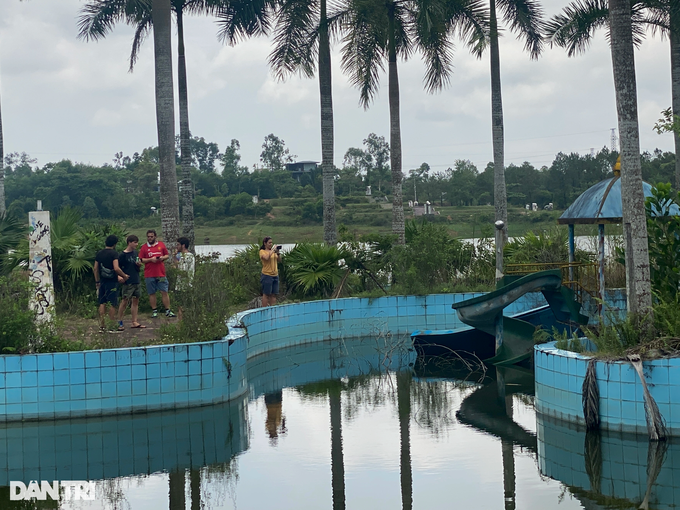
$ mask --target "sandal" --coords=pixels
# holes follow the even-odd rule
[[[123,331],[125,330],[124,326],[118,326],[117,331]]]
[[[146,327],[147,326],[137,323],[136,325],[134,324],[130,327],[133,329],[145,329]]]

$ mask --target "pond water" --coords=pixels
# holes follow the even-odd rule
[[[16,471],[0,474],[11,480],[54,479],[96,480],[96,501],[61,502],[59,508],[170,510],[189,509],[357,509],[576,509],[637,507],[646,495],[651,508],[669,508],[677,504],[672,458],[680,458],[672,445],[660,453],[660,467],[650,480],[647,438],[619,438],[602,435],[600,443],[565,425],[537,422],[533,407],[531,372],[512,369],[486,370],[443,359],[417,360],[407,342],[388,342],[383,337],[290,348],[249,360],[250,397],[226,404],[181,411],[91,419],[6,425],[3,431],[9,455],[20,455]],[[0,488],[0,508],[30,508],[8,500],[8,488]],[[622,469],[619,477],[613,467],[625,459],[637,466],[635,472]],[[40,448],[28,446],[32,437]]]

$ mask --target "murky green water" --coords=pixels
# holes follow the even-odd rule
[[[637,508],[646,496],[650,508],[670,508],[677,503],[679,478],[674,470],[673,458],[680,459],[671,443],[650,462],[647,439],[601,435],[595,440],[563,424],[537,423],[532,403],[532,374],[509,369],[503,372],[473,372],[441,362],[411,367],[415,355],[402,349],[386,351],[376,339],[288,350],[254,360],[249,370],[253,399],[207,408],[137,417],[77,421],[57,429],[46,424],[20,425],[23,437],[37,436],[46,444],[77,440],[69,434],[93,438],[82,455],[38,451],[24,457],[24,466],[56,464],[57,479],[86,478],[97,480],[97,501],[62,502],[60,508],[81,508],[162,510],[189,509],[410,509],[548,509]],[[6,488],[0,494],[0,508],[25,508],[9,502]]]

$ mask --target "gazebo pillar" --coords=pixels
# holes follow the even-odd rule
[[[605,224],[599,224],[598,227],[599,236],[598,243],[599,269],[599,292],[601,303],[598,308],[600,309],[600,313],[602,313],[604,307],[605,291],[605,280],[604,276],[605,262]]]
[[[574,270],[572,265],[575,260],[575,245],[574,224],[570,223],[568,226],[569,232],[568,236],[569,236],[568,240],[569,262],[570,265],[569,270],[569,279],[572,283],[574,280]]]

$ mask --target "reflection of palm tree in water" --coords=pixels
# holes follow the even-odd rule
[[[277,392],[266,394],[264,398],[267,411],[267,417],[265,422],[265,426],[272,446],[276,446],[279,435],[284,435],[287,431],[285,425],[285,417],[282,413],[282,390],[277,391]]]

